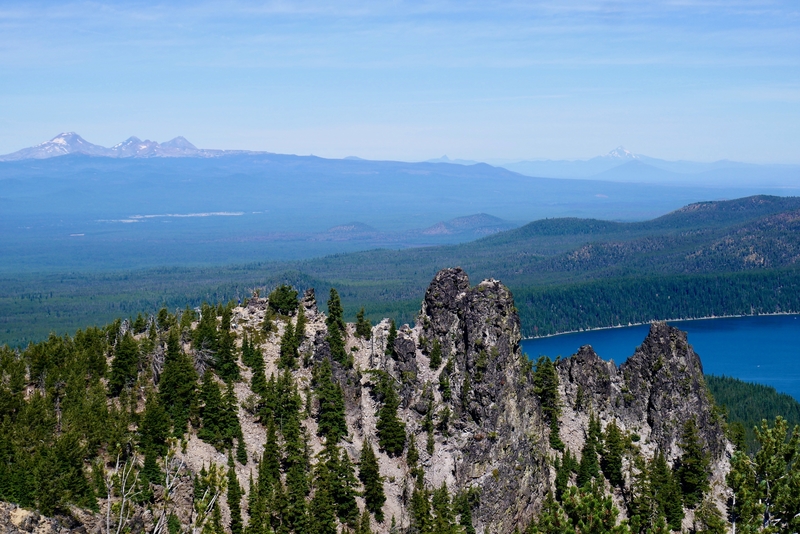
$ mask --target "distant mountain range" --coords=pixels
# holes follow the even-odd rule
[[[184,138],[180,136],[163,143],[147,140],[141,140],[134,136],[109,148],[90,143],[74,132],[69,132],[60,134],[48,141],[32,147],[26,148],[10,154],[0,156],[0,161],[14,161],[34,159],[44,159],[66,155],[77,154],[100,157],[121,158],[182,157],[215,157],[223,155],[242,154],[259,154],[259,152],[236,150],[232,151],[200,149]]]
[[[585,160],[527,160],[499,163],[494,165],[527,176],[544,178],[597,180],[614,182],[716,187],[749,187],[800,188],[800,165],[761,165],[724,160],[708,163],[685,161],[669,161],[633,153],[620,146],[605,155]],[[182,136],[163,143],[131,137],[109,148],[90,143],[74,132],[60,134],[46,142],[0,157],[0,162],[43,159],[67,155],[82,155],[115,158],[211,158],[234,155],[267,155],[271,153],[258,151],[199,149]],[[445,156],[423,162],[428,163],[469,166],[484,163],[475,160],[451,159]],[[344,161],[368,161],[350,155]]]

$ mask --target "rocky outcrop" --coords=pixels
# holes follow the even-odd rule
[[[657,450],[663,452],[668,462],[673,463],[682,455],[680,444],[683,427],[691,418],[696,422],[702,441],[711,461],[713,497],[720,504],[725,501],[724,477],[728,470],[732,448],[725,435],[704,380],[701,360],[688,342],[686,333],[663,322],[654,322],[645,340],[619,368],[612,362],[602,360],[589,345],[582,347],[575,355],[557,362],[556,367],[559,375],[562,410],[560,421],[562,439],[572,451],[579,454],[584,443],[590,415],[598,416],[603,428],[612,421],[634,438],[645,458],[651,458]]]
[[[386,495],[383,524],[372,523],[373,532],[386,533],[394,520],[401,532],[410,526],[410,496],[416,477],[404,454],[391,457],[379,448],[376,422],[380,401],[374,393],[375,380],[391,376],[401,400],[397,415],[417,448],[426,486],[431,489],[446,485],[451,495],[470,490],[479,497],[471,512],[476,532],[508,533],[526,525],[535,515],[556,478],[551,462],[560,453],[550,448],[549,426],[544,420],[530,365],[520,350],[520,323],[511,293],[501,282],[489,279],[471,287],[467,274],[459,268],[440,270],[427,289],[416,324],[399,326],[393,347],[387,347],[390,325],[387,319],[373,327],[370,339],[355,336],[355,325],[348,325],[345,350],[353,366],[332,362],[332,375],[343,391],[348,434],[339,444],[355,464],[366,441],[374,444]],[[578,457],[585,441],[590,417],[597,416],[603,428],[614,420],[648,459],[660,449],[671,463],[680,456],[680,432],[686,422],[693,417],[712,460],[714,497],[721,504],[730,448],[705,387],[700,360],[688,343],[684,333],[663,323],[654,323],[646,340],[621,367],[601,359],[589,345],[556,364],[561,405],[560,432],[565,445]],[[303,423],[311,458],[318,458],[325,441],[318,433],[315,416],[320,404],[312,392],[312,370],[315,362],[332,358],[325,315],[318,310],[313,290],[307,290],[300,301],[307,322],[300,350],[301,362],[291,371],[306,410]],[[233,312],[235,330],[257,332],[267,376],[283,373],[278,367],[281,339],[291,318],[278,317],[271,331],[260,330],[268,313],[266,299],[254,298]],[[176,457],[182,466],[183,484],[171,498],[176,516],[186,528],[191,522],[191,476],[210,464],[225,465],[227,457],[192,434]],[[235,385],[248,460],[235,468],[241,486],[248,490],[250,473],[256,472],[267,436],[254,411],[244,408],[256,401],[249,385],[251,369],[241,368],[245,380]],[[49,519],[9,506],[0,509],[0,528],[12,532],[96,531],[103,518],[93,513],[76,511],[70,519]],[[148,531],[155,523],[151,510],[137,509],[137,531]],[[629,486],[621,491],[608,488],[621,505]],[[441,363],[431,366],[433,347],[441,350]],[[224,499],[220,503],[224,521],[230,516]],[[628,485],[632,463],[624,465]],[[437,428],[430,433],[431,420]]]
[[[481,496],[480,504],[473,517],[478,531],[509,532],[531,517],[546,490],[549,475],[546,457],[546,437],[537,400],[533,393],[530,377],[523,372],[519,320],[510,291],[497,280],[486,280],[471,288],[466,273],[458,268],[440,271],[428,288],[416,328],[429,346],[436,340],[443,348],[443,368],[448,358],[453,358],[453,370],[449,378],[452,385],[453,399],[445,402],[437,392],[437,399],[455,414],[453,425],[457,431],[447,442],[441,454],[452,454],[452,476],[442,476],[441,470],[434,469],[430,481],[437,485],[443,477],[458,489],[479,488]]]

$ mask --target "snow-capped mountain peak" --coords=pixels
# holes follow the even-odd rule
[[[618,146],[618,147],[608,153],[606,157],[612,158],[623,159],[639,159],[638,156],[629,151],[622,146]]]
[[[214,157],[227,153],[244,153],[244,151],[224,151],[199,149],[186,139],[180,136],[164,143],[148,140],[142,140],[135,136],[130,137],[124,141],[107,148],[87,142],[75,132],[66,132],[58,135],[46,142],[0,157],[0,161],[10,161],[30,159],[43,159],[71,154],[78,154],[116,158],[171,157]]]

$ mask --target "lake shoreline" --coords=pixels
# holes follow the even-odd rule
[[[705,320],[724,319],[751,317],[760,317],[781,316],[800,315],[800,312],[793,311],[791,312],[778,312],[754,314],[718,315],[686,318],[668,319],[661,320],[655,319],[650,321],[615,325],[613,326],[599,327],[566,331],[543,336],[523,337],[520,341],[537,340],[546,339],[564,335],[626,328],[652,324],[654,322],[669,322],[667,323]]]

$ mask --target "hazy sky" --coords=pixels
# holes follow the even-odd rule
[[[242,2],[8,2],[0,3],[0,154],[44,141],[63,131],[76,131],[90,141],[108,147],[132,135],[162,142],[181,134],[201,148],[236,148],[337,157],[355,155],[372,159],[420,160],[441,156],[472,159],[584,158],[602,154],[621,144],[636,153],[671,159],[800,163],[800,4],[796,1],[674,1],[428,2],[374,1]]]

